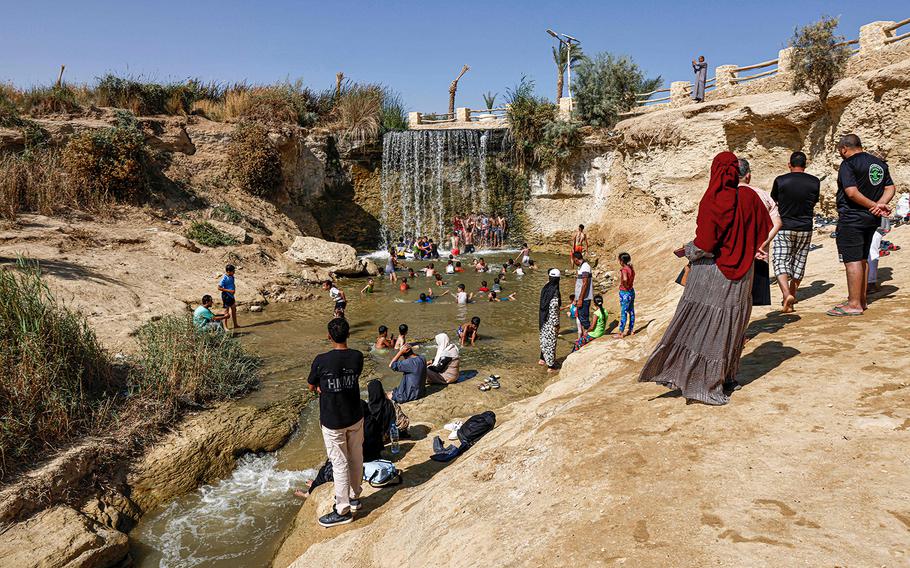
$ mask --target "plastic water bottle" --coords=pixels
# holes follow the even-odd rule
[[[399,441],[399,431],[397,425],[394,423],[392,423],[390,429],[391,453],[394,454],[398,454],[400,450]]]

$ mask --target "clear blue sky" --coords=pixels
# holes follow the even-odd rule
[[[797,26],[813,21],[823,14],[841,16],[841,34],[855,39],[860,25],[875,20],[899,20],[910,16],[908,0],[857,1],[757,0],[749,2],[591,1],[527,1],[523,2],[322,0],[317,2],[280,0],[218,1],[124,0],[0,1],[0,80],[23,86],[53,82],[60,64],[65,63],[69,82],[89,82],[104,72],[130,73],[160,80],[196,77],[208,80],[264,82],[300,78],[317,89],[333,86],[336,70],[355,80],[385,83],[401,93],[410,110],[445,112],[448,84],[466,62],[472,68],[459,85],[458,106],[481,106],[483,91],[503,92],[524,74],[536,80],[538,93],[554,98],[556,71],[549,52],[553,41],[544,31],[548,27],[581,39],[587,53],[606,51],[631,55],[649,75],[661,75],[666,82],[691,78],[690,59],[704,53],[711,68],[721,64],[748,64],[774,58]]]

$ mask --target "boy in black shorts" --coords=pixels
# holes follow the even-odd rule
[[[891,214],[889,203],[894,196],[895,188],[886,163],[863,150],[859,137],[854,134],[849,134],[842,137],[837,147],[843,161],[839,168],[837,197],[838,219],[836,243],[841,262],[845,265],[849,298],[826,313],[831,316],[837,317],[862,315],[867,306],[866,284],[868,276],[868,265],[867,260],[873,237],[880,224],[880,218]]]
[[[222,302],[225,309],[231,317],[234,330],[239,327],[236,314],[236,300],[235,296],[236,292],[235,280],[234,276],[235,270],[235,266],[229,263],[225,268],[225,273],[220,281],[217,289],[221,292]]]

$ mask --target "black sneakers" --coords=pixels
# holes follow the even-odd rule
[[[349,500],[349,502],[350,508],[352,512],[356,512],[360,510],[362,506],[360,499],[353,499],[353,498]]]
[[[333,507],[330,513],[318,518],[318,523],[324,527],[332,527],[351,523],[353,520],[353,516],[350,511],[343,515],[338,513],[334,507]]]

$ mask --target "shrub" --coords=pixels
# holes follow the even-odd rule
[[[333,112],[334,121],[332,127],[342,133],[342,138],[361,141],[374,138],[378,135],[381,124],[381,115],[383,107],[383,93],[379,87],[370,85],[364,86],[359,85],[348,89],[336,100]]]
[[[37,265],[19,259],[17,269],[0,270],[0,332],[4,340],[0,343],[0,420],[0,478],[6,477],[12,467],[32,462],[51,448],[57,447],[76,434],[90,430],[107,414],[116,391],[110,361],[83,317],[58,303],[42,280]]]
[[[102,203],[92,201],[92,195],[83,193],[73,192],[69,183],[64,175],[59,150],[40,148],[20,155],[8,154],[0,156],[0,215],[8,219],[14,219],[20,211],[33,211],[48,215],[53,213],[64,207],[70,207],[94,209],[100,207]]]
[[[227,150],[228,167],[232,176],[245,191],[258,196],[270,196],[282,182],[282,169],[280,157],[278,150],[268,137],[268,132],[263,125],[252,123],[239,123],[236,128]]]
[[[184,82],[163,83],[151,82],[129,77],[119,77],[112,74],[106,74],[99,79],[95,89],[95,95],[99,105],[116,107],[130,110],[137,115],[166,114],[185,114],[191,112],[195,102],[205,99],[216,101],[223,99],[227,88],[215,82],[204,82],[197,79],[190,79]]]
[[[199,330],[188,316],[170,315],[141,327],[137,335],[139,349],[130,379],[130,394],[159,402],[165,411],[172,411],[188,403],[196,405],[216,400],[236,397],[258,386],[261,360],[245,351],[238,340],[228,335]]]
[[[636,105],[636,92],[650,92],[659,87],[662,81],[660,77],[647,80],[637,65],[629,57],[619,57],[606,53],[600,53],[592,59],[585,59],[578,65],[574,93],[576,113],[583,123],[593,126],[608,128],[613,126],[618,121],[618,115],[631,109]]]
[[[507,99],[510,106],[508,113],[511,129],[513,157],[518,168],[523,170],[542,166],[539,159],[542,151],[538,149],[544,142],[544,130],[547,124],[555,120],[556,116],[556,107],[545,100],[534,96],[534,82],[523,76],[518,85],[507,91]]]
[[[839,22],[839,18],[823,17],[819,21],[795,30],[789,44],[794,50],[792,55],[793,75],[790,89],[794,94],[801,91],[816,95],[823,104],[834,84],[844,76],[851,49],[846,45],[837,45],[844,41],[843,37],[834,34]]]
[[[14,101],[14,97],[17,92],[12,88],[5,85],[0,85],[0,127],[13,128],[22,126],[23,120],[20,115],[20,111]]]
[[[63,166],[76,190],[92,196],[92,201],[114,199],[124,201],[134,201],[146,190],[149,163],[144,136],[133,116],[123,113],[118,116],[118,124],[113,127],[83,132],[73,137],[63,150]]]
[[[51,114],[74,113],[81,111],[81,107],[77,100],[76,91],[64,84],[59,86],[45,87],[34,87],[22,95],[22,105],[25,111],[34,116],[42,116]]]
[[[202,221],[197,221],[192,223],[186,233],[186,237],[205,246],[211,247],[230,246],[238,244],[238,240],[232,236],[218,229],[210,223]]]
[[[380,122],[380,129],[382,133],[393,131],[404,131],[408,129],[408,116],[403,102],[399,94],[395,93],[388,89],[383,89]]]
[[[565,121],[561,120],[553,120],[545,125],[543,133],[543,140],[537,149],[537,158],[543,167],[554,167],[557,178],[557,186],[560,183],[577,150],[581,147],[583,140],[580,123],[574,120]]]
[[[258,122],[266,124],[276,124],[289,123],[307,127],[315,124],[319,118],[314,109],[314,94],[298,80],[294,83],[286,83],[278,85],[254,87],[237,91],[229,100],[226,96],[225,105],[231,109],[226,112],[227,116],[250,122]]]
[[[212,212],[212,217],[224,221],[236,224],[244,220],[242,213],[228,204],[222,203],[213,207]]]

